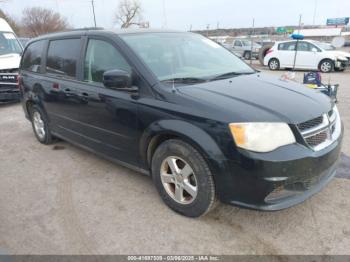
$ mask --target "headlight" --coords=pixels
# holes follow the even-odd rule
[[[337,60],[346,61],[348,60],[348,58],[344,56],[337,56],[336,58]]]
[[[231,123],[229,127],[235,142],[238,147],[252,151],[257,152],[269,152],[274,150],[282,146],[295,143],[296,141],[294,135],[291,130],[289,126],[285,123],[263,123]]]

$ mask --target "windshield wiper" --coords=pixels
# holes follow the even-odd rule
[[[230,78],[235,76],[246,75],[253,74],[257,72],[255,71],[251,72],[230,72],[214,76],[213,78],[209,79],[209,81],[213,81],[218,80]]]
[[[162,80],[161,82],[164,83],[180,83],[187,84],[202,83],[207,81],[207,80],[202,78],[188,77],[181,77],[179,78],[175,78]]]

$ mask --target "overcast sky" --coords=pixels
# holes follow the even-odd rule
[[[303,24],[312,24],[315,5],[317,1],[316,24],[325,24],[327,18],[350,16],[350,0],[344,0],[241,0],[140,0],[143,8],[143,14],[144,20],[150,22],[151,27],[158,28],[164,27],[173,29],[188,30],[192,24],[192,30],[205,29],[208,23],[211,28],[216,28],[218,23],[220,28],[251,27],[253,16],[256,21],[256,26],[265,26],[294,25],[298,24],[299,14],[303,14]],[[22,9],[26,7],[40,6],[55,9],[64,15],[67,19],[69,23],[75,27],[83,27],[92,26],[93,22],[91,6],[91,0],[8,0],[8,3],[0,3],[0,7],[8,13],[20,18]],[[107,28],[115,27],[114,18],[114,13],[117,8],[119,0],[94,0],[96,9],[97,25]]]

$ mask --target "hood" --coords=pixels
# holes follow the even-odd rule
[[[332,50],[328,51],[326,51],[327,53],[332,55],[336,57],[340,57],[339,56],[341,57],[350,58],[350,53],[342,51]]]
[[[265,122],[269,121],[274,122],[286,122],[292,124],[300,123],[318,117],[331,110],[332,106],[331,100],[325,95],[319,92],[294,82],[282,80],[275,77],[259,73],[251,75],[238,76],[230,79],[210,82],[195,85],[184,86],[177,88],[182,95],[217,109],[217,117],[224,121],[237,122]]]
[[[13,53],[12,54],[0,55],[0,70],[7,69],[12,69],[19,68],[19,64],[20,64],[21,57],[19,54]]]

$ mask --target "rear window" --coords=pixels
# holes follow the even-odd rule
[[[41,59],[43,49],[44,47],[44,41],[38,41],[29,45],[23,55],[22,65],[22,69],[34,72],[40,72],[41,63],[42,57]]]
[[[77,62],[79,58],[80,52],[80,39],[65,39],[61,40],[56,40],[50,41],[48,52],[46,70],[49,73],[75,78],[77,70]]]

